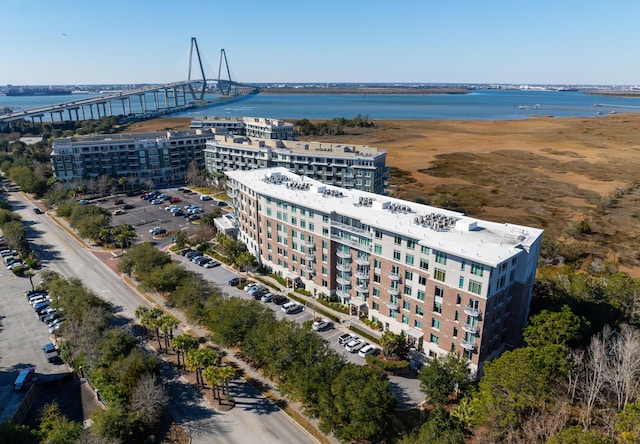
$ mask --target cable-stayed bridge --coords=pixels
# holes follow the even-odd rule
[[[187,79],[166,84],[145,86],[135,90],[115,91],[104,91],[98,96],[0,115],[0,131],[19,123],[29,120],[33,123],[74,121],[94,119],[106,116],[120,116],[132,120],[143,120],[220,102],[233,98],[259,92],[259,87],[237,82],[232,79],[225,51],[221,50],[217,77],[206,77],[196,39],[192,37],[189,60],[189,69]],[[205,100],[205,95],[216,95],[216,99],[212,101]],[[194,54],[197,59],[197,69],[193,70]],[[192,76],[192,71],[198,71],[199,76]]]

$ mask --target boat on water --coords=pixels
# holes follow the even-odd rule
[[[51,96],[66,95],[70,95],[72,91],[69,89],[51,87],[47,88],[39,87],[13,87],[5,90],[4,93],[7,96]]]

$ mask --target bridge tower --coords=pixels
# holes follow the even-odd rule
[[[199,97],[196,97],[196,92],[194,91],[193,84],[189,83],[188,85],[191,95],[194,100],[204,100],[204,96],[206,88],[207,82],[196,38],[192,36],[191,43],[189,60],[188,81],[192,80],[191,77],[193,55],[194,47],[196,52],[196,53],[200,70],[202,77],[202,87],[199,93]]]
[[[218,75],[218,85],[221,95],[227,96],[231,94],[232,82],[230,71],[227,59],[225,50],[221,48],[220,57]],[[221,76],[223,62],[226,69],[228,80],[223,80]]]

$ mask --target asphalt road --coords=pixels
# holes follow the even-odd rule
[[[217,412],[211,408],[178,376],[174,375],[169,381],[169,389],[174,396],[171,408],[180,422],[185,426],[192,436],[194,443],[204,443],[219,442],[240,444],[249,442],[269,444],[315,442],[308,434],[285,414],[247,384],[240,380],[234,380],[230,392],[239,403],[235,408],[227,412]],[[94,253],[78,243],[47,215],[37,215],[32,212],[33,205],[18,193],[11,193],[10,198],[15,209],[29,227],[29,238],[33,249],[43,261],[43,269],[51,269],[66,277],[76,277],[97,294],[121,307],[122,322],[133,321],[136,307],[143,306],[150,307],[149,303],[129,287],[104,263],[96,257]],[[10,341],[18,340],[25,350],[39,348],[48,336],[48,331],[32,330],[25,326],[23,338],[6,338]],[[3,277],[23,294],[30,286],[28,279]],[[16,353],[13,343],[1,344],[4,337],[0,336],[0,344],[1,350]],[[2,300],[7,297],[3,285]],[[30,305],[20,300],[27,310]],[[153,207],[149,211],[164,211]],[[220,267],[209,271],[225,270]],[[27,313],[39,323],[32,313]],[[23,316],[15,316],[17,322]],[[36,274],[34,282],[39,282]]]

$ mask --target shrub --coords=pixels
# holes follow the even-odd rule
[[[372,355],[368,355],[365,359],[366,363],[370,366],[381,370],[387,373],[398,374],[404,373],[408,371],[410,363],[404,360],[400,361],[393,361],[383,360],[377,357]]]

